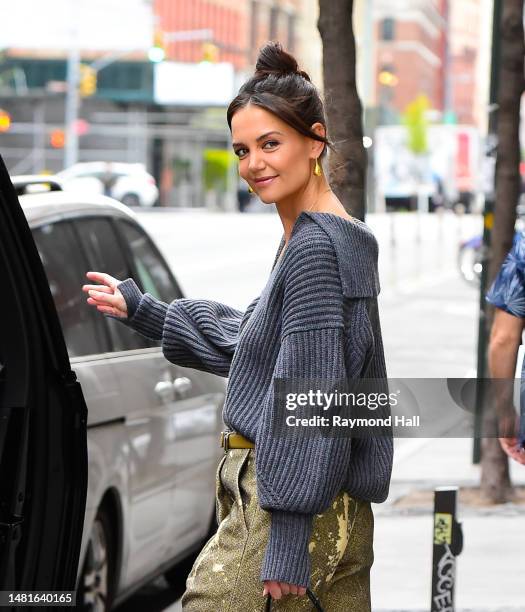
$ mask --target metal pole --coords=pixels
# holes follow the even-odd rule
[[[491,230],[492,226],[495,200],[495,184],[492,190],[486,194],[485,200],[482,256],[481,260],[482,264],[479,305],[477,364],[477,378],[475,410],[473,447],[473,464],[479,464],[481,457],[482,415],[484,399],[484,386],[482,381],[486,377],[487,369],[487,361],[486,357],[488,340],[488,332],[486,322],[487,307],[485,297],[487,287]],[[499,84],[500,46],[500,26],[502,6],[501,0],[494,0],[493,11],[491,64],[491,75],[489,101],[489,114],[488,141],[496,144],[490,154],[496,155],[497,147],[497,104]]]
[[[43,170],[45,166],[45,133],[44,110],[44,102],[41,100],[36,100],[33,115],[33,123],[34,127],[33,138],[33,173],[37,174]]]
[[[461,553],[463,546],[463,537],[461,524],[457,520],[457,501],[458,487],[439,487],[435,489],[434,502],[433,549],[432,571],[431,602],[430,612],[454,611],[454,603],[456,572],[456,557]]]
[[[68,55],[67,72],[66,106],[65,113],[66,137],[64,152],[64,167],[66,168],[78,162],[78,135],[76,132],[76,125],[78,117],[79,95],[78,88],[79,84],[80,62],[80,56],[78,44],[76,16],[74,0],[70,0],[69,6],[70,12],[70,16],[71,36]]]

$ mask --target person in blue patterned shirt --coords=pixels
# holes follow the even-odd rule
[[[492,378],[513,379],[515,375],[516,362],[519,347],[522,342],[522,332],[525,325],[525,232],[517,232],[514,238],[512,247],[505,259],[486,297],[487,301],[496,307],[491,333],[489,348],[489,370]],[[522,442],[516,436],[498,438],[505,453],[514,460],[525,465],[525,453]]]

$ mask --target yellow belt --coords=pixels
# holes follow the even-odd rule
[[[255,444],[251,441],[240,434],[236,432],[228,431],[222,431],[220,441],[221,447],[223,447],[226,453],[230,448],[239,448],[243,449],[250,448],[255,448]]]

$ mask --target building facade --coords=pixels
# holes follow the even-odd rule
[[[444,54],[443,38],[446,30],[446,22],[441,11],[441,3],[435,0],[377,0],[374,5],[373,22],[373,32],[376,50],[374,71],[375,75],[373,102],[381,111],[383,122],[397,122],[409,103],[422,94],[429,99],[431,108],[443,109],[443,93],[442,89]]]

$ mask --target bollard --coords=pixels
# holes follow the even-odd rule
[[[456,570],[456,557],[461,553],[463,546],[462,526],[456,519],[458,487],[437,487],[434,493],[433,557],[432,566],[432,579],[431,612],[454,612],[454,601]]]

